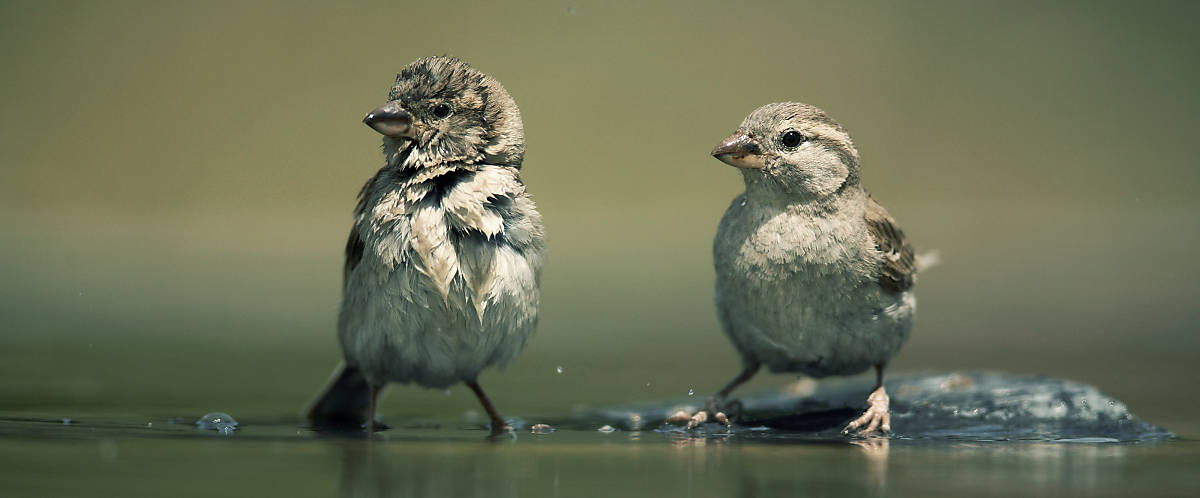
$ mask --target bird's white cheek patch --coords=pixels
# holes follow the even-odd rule
[[[834,153],[823,153],[800,164],[799,168],[805,175],[802,180],[803,186],[806,190],[822,196],[832,194],[838,190],[845,181],[849,173],[848,169]]]

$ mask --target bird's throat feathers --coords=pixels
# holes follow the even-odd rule
[[[443,169],[447,166],[458,165],[471,166],[485,161],[486,155],[482,152],[474,152],[445,150],[441,149],[431,150],[425,147],[420,147],[416,141],[411,139],[400,139],[386,138],[383,146],[387,167],[402,170]]]
[[[794,189],[772,177],[755,171],[744,172],[746,192],[742,196],[749,205],[799,214],[818,215],[834,212],[844,208],[854,206],[855,202],[866,195],[856,178],[847,178],[833,193],[823,194],[804,189]]]

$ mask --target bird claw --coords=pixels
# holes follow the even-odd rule
[[[688,413],[683,410],[678,410],[666,418],[665,423],[675,425],[680,425],[688,423],[691,418],[691,414]]]
[[[891,433],[890,422],[889,398],[883,386],[880,386],[868,396],[869,407],[861,416],[850,422],[842,429],[841,434],[854,434],[862,436],[874,433],[878,430],[882,434]]]
[[[506,423],[497,429],[490,425],[489,426],[489,434],[486,438],[490,440],[511,439],[515,439],[516,433],[512,426]]]
[[[717,412],[714,416],[714,418],[717,422],[729,427],[732,425],[729,419],[724,412]]]
[[[489,430],[489,437],[506,436],[504,435],[515,434],[515,428],[506,421],[498,418],[497,419],[493,419],[484,427]]]
[[[709,421],[710,420],[709,411],[707,410],[700,410],[688,418],[686,423],[687,429],[693,429]],[[732,425],[728,417],[725,413],[717,411],[711,415],[711,420],[729,427]]]
[[[693,429],[707,422],[712,421],[722,424],[728,427],[732,426],[729,416],[719,408],[722,404],[710,397],[707,402],[705,408],[691,414],[683,410],[678,410],[666,418],[665,422],[674,425],[686,425],[687,430]],[[731,408],[736,408],[740,409],[741,404],[737,400],[725,405]]]

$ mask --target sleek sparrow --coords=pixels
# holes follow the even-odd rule
[[[461,381],[473,390],[490,417],[492,435],[504,432],[508,427],[476,381],[481,370],[492,365],[504,366],[520,352],[536,325],[544,244],[543,223],[518,174],[525,150],[522,122],[516,103],[498,81],[453,58],[431,57],[414,61],[399,73],[384,105],[368,113],[363,122],[383,135],[383,151],[386,163],[361,189],[346,249],[342,300],[338,320],[338,334],[345,360],[307,412],[310,422],[318,426],[367,424],[368,433],[374,432],[376,398],[387,382],[414,383],[431,388],[444,388]]]
[[[712,151],[714,157],[741,170],[747,190],[726,210],[714,241],[716,306],[722,327],[743,357],[744,371],[713,397],[717,406],[738,386],[748,380],[765,364],[772,372],[800,372],[813,377],[854,374],[874,367],[877,374],[876,389],[869,395],[867,412],[847,424],[842,432],[890,432],[889,400],[882,383],[885,366],[909,336],[916,304],[912,289],[916,267],[915,252],[889,214],[861,187],[859,155],[847,131],[820,109],[802,103],[774,103],[753,111],[735,132]]]

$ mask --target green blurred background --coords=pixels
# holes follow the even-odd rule
[[[419,55],[454,54],[503,82],[521,107],[528,141],[524,177],[546,219],[550,247],[540,328],[523,356],[505,372],[490,371],[480,380],[507,415],[529,417],[593,405],[711,393],[737,371],[738,359],[717,325],[712,307],[710,243],[720,214],[741,188],[740,175],[707,155],[756,106],[797,99],[823,107],[851,131],[864,158],[864,183],[893,214],[920,249],[938,249],[944,261],[919,281],[920,314],[911,340],[893,364],[894,370],[985,369],[1041,373],[1086,381],[1127,402],[1135,413],[1178,432],[1199,432],[1196,374],[1200,167],[1194,141],[1200,126],[1200,8],[1192,2],[876,2],[627,3],[578,1],[510,4],[239,2],[9,2],[0,3],[0,168],[0,413],[55,416],[195,416],[218,409],[239,417],[295,417],[340,358],[334,332],[344,238],[358,187],[381,165],[378,135],[359,123],[364,113],[382,103],[396,71]],[[455,419],[477,407],[469,391],[393,387],[380,411],[393,423],[409,418]],[[749,389],[791,382],[793,377],[762,375]]]

